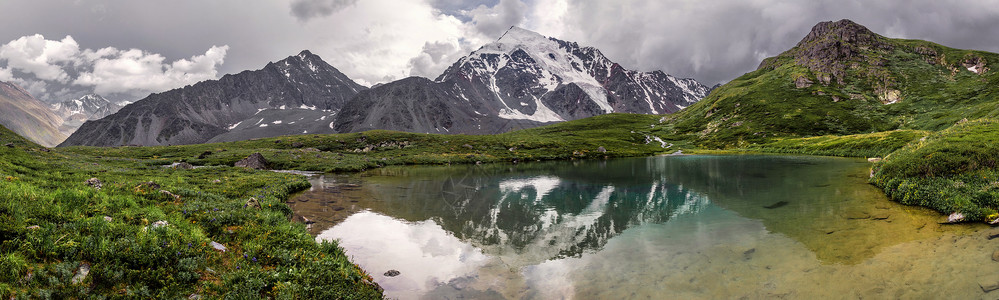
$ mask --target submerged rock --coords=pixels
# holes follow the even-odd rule
[[[871,216],[868,212],[860,210],[849,210],[844,212],[840,215],[844,218],[854,220],[863,219],[867,219],[871,218]]]
[[[393,277],[397,276],[401,274],[402,273],[397,270],[390,270],[386,272],[385,271],[384,276]]]
[[[764,206],[764,208],[769,209],[773,209],[785,206],[789,204],[789,202],[785,201],[780,201],[773,204],[766,206]]]
[[[999,275],[989,275],[987,276],[983,276],[978,279],[978,283],[982,290],[987,293],[995,290],[999,289]]]

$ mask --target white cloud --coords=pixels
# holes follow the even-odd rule
[[[217,75],[217,67],[222,64],[229,46],[212,46],[205,54],[175,61],[171,63],[165,63],[165,58],[159,54],[151,53],[136,49],[124,50],[119,50],[112,48],[106,48],[87,54],[94,71],[82,73],[72,84],[94,87],[94,91],[99,94],[107,94],[122,93],[139,94],[162,91],[206,80],[215,79]]]
[[[305,24],[303,30],[312,33],[309,49],[359,83],[367,85],[404,78],[411,75],[410,60],[422,55],[425,44],[460,45],[466,25],[455,17],[444,14],[422,1],[368,0],[362,1],[324,18],[316,18]]]
[[[24,36],[9,42],[0,47],[0,61],[6,61],[8,69],[17,69],[33,75],[42,80],[65,82],[69,80],[69,76],[63,69],[69,64],[75,61],[80,51],[78,44],[70,35],[59,41],[47,40],[39,34],[29,36]]]
[[[70,86],[93,88],[93,92],[101,94],[121,94],[136,98],[152,92],[159,92],[218,77],[217,69],[224,61],[229,46],[213,46],[203,54],[170,62],[162,55],[137,49],[122,50],[112,47],[97,49],[82,49],[72,36],[67,36],[61,40],[48,40],[39,34],[17,38],[0,47],[0,80],[15,82],[37,98],[49,100],[63,100],[75,92]]]
[[[14,78],[11,70],[10,70],[6,68],[0,67],[0,81],[12,81]]]

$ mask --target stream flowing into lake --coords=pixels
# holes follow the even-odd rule
[[[942,225],[943,216],[930,210],[893,203],[877,188],[866,183],[871,164],[859,159],[763,155],[707,156],[695,155],[620,159],[479,165],[387,167],[356,174],[328,174],[312,178],[312,188],[288,200],[299,221],[303,216],[315,222],[310,229],[321,240],[336,240],[353,261],[369,272],[393,299],[575,299],[896,298],[999,299],[999,291],[985,291],[999,286],[999,262],[993,261],[993,252],[999,249],[999,239],[989,240],[998,231],[981,224]]]

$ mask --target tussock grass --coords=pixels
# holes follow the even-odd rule
[[[365,272],[353,265],[335,243],[316,243],[300,224],[289,222],[290,209],[283,203],[290,193],[307,188],[309,182],[299,176],[229,167],[214,167],[186,170],[163,168],[156,159],[109,157],[102,158],[57,150],[48,152],[0,127],[0,145],[13,142],[15,147],[0,146],[0,277],[0,297],[51,298],[117,297],[138,298],[185,298],[192,294],[213,297],[255,298],[266,297],[299,298],[381,298],[380,291]],[[90,265],[90,274],[77,283],[73,281],[83,264]],[[258,209],[243,206],[250,197],[258,199],[262,207]],[[100,190],[84,183],[91,177],[102,181]],[[227,252],[214,250],[212,242],[225,245]]]
[[[991,119],[981,119],[960,123],[942,131],[931,134],[924,140],[914,142],[888,156],[874,167],[871,182],[880,187],[893,199],[905,204],[929,207],[944,213],[960,212],[964,214],[968,220],[983,220],[990,221],[999,217],[996,213],[999,208],[999,169],[996,164],[999,160],[999,120]]]

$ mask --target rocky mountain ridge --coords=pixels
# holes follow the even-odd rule
[[[512,27],[495,42],[488,44],[460,59],[434,80],[406,79],[379,86],[359,95],[338,117],[335,127],[338,132],[354,132],[375,129],[384,129],[436,133],[495,133],[513,129],[533,127],[548,123],[572,120],[613,112],[656,114],[672,113],[692,104],[707,95],[710,89],[692,79],[679,79],[660,71],[642,72],[628,70],[609,60],[597,49],[548,37],[520,28]]]
[[[124,106],[113,102],[97,94],[89,94],[76,99],[53,104],[50,106],[54,113],[62,119],[59,129],[62,133],[68,137],[78,129],[85,121],[100,119],[116,112]]]
[[[254,116],[266,110],[289,110],[320,111],[335,115],[354,94],[366,89],[309,51],[303,51],[299,54],[267,65],[262,69],[226,75],[218,80],[209,80],[182,88],[152,95],[126,106],[116,113],[99,120],[87,122],[60,146],[84,145],[95,146],[196,144],[206,142],[219,135],[228,133],[242,124],[250,122],[263,123],[264,120],[249,120]],[[284,130],[274,130],[267,132],[268,136],[299,133],[297,127]]]

